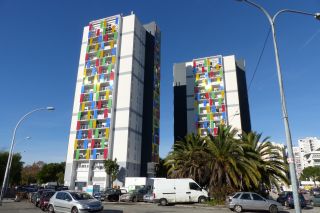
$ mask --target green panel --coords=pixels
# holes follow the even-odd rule
[[[76,150],[76,160],[80,159],[79,158],[79,154],[80,150]]]
[[[105,56],[102,60],[102,64],[105,65],[106,63],[106,58]]]
[[[99,99],[99,92],[96,92],[96,101],[100,100]]]
[[[111,73],[112,67],[111,63],[109,66],[108,64],[108,72],[106,73]]]
[[[93,90],[95,93],[97,88],[96,84],[94,84]]]
[[[95,129],[95,138],[98,138],[99,134],[99,130],[97,129]]]
[[[114,32],[114,40],[117,40],[118,34],[117,32]]]
[[[218,103],[219,101],[219,106],[221,106],[222,102],[222,98],[219,98]]]
[[[92,128],[92,120],[90,120],[89,123],[89,128]]]
[[[105,143],[105,139],[103,138],[102,137],[100,144],[101,148],[105,148],[105,144],[103,143]]]
[[[82,119],[81,118],[81,112],[78,112],[78,120]]]
[[[89,45],[88,44],[86,51],[88,53],[90,49]]]
[[[220,72],[220,76],[223,77],[223,71],[221,67]]]
[[[104,21],[101,21],[100,24],[100,28],[104,28]]]
[[[96,57],[99,58],[100,54],[100,53],[99,49],[96,53]]]
[[[204,62],[204,66],[207,66],[207,59],[205,59]]]
[[[215,92],[211,92],[211,98],[214,99],[215,97]]]
[[[108,101],[108,108],[111,109],[112,104],[112,100],[110,98]]]
[[[210,114],[207,114],[207,119],[209,122],[210,118]]]

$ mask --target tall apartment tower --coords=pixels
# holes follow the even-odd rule
[[[126,176],[145,176],[147,172],[147,162],[157,162],[159,158],[159,131],[160,105],[159,101],[160,85],[160,30],[154,22],[143,26],[134,14],[127,16],[117,15],[93,21],[84,27],[77,79],[66,163],[65,176],[65,185],[78,189],[90,185],[100,185],[100,188],[105,188],[107,179],[104,167],[105,159],[116,159],[120,167],[118,178],[122,182]]]
[[[223,124],[230,125],[240,131],[250,131],[251,127],[249,109],[246,81],[244,69],[244,61],[236,61],[234,56],[222,56],[218,55],[209,57],[194,59],[192,61],[174,64],[173,70],[174,80],[174,140],[176,141],[182,138],[189,133],[194,133],[203,136],[210,134],[216,135],[217,133],[219,124]]]

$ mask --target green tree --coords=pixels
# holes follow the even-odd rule
[[[209,156],[208,152],[205,138],[203,138],[198,135],[192,134],[188,134],[190,135],[185,136],[182,140],[178,141],[174,144],[173,149],[169,154],[165,161],[164,165],[169,168],[168,172],[168,176],[174,178],[192,178],[197,181],[201,186],[206,186],[208,182],[209,174],[207,171],[207,164]]]
[[[121,167],[117,164],[117,160],[115,157],[115,160],[107,159],[105,160],[104,165],[105,171],[108,175],[109,178],[108,183],[109,181],[108,186],[110,187],[115,179],[116,179],[119,171],[119,167]]]
[[[316,181],[320,181],[320,167],[316,166],[314,167],[308,167],[304,168],[301,174],[300,179],[301,180],[308,180],[313,181],[315,186],[316,186]]]
[[[16,153],[14,154],[13,154],[10,172],[9,175],[9,180],[8,182],[9,186],[13,185],[17,185],[20,183],[21,179],[21,173],[23,166],[23,162],[21,161],[21,157],[20,153]],[[0,152],[0,181],[1,185],[2,185],[5,172],[8,158],[9,154],[8,152]]]
[[[163,165],[165,164],[165,160],[161,158],[160,157],[159,162],[156,166],[156,177],[162,177],[166,178],[167,176],[168,170],[167,166]]]
[[[256,164],[259,172],[261,176],[260,183],[261,188],[271,189],[271,186],[276,186],[279,191],[280,188],[280,183],[284,183],[288,185],[289,183],[287,176],[288,170],[288,165],[284,162],[283,157],[282,148],[275,146],[270,142],[268,137],[261,140],[262,134],[254,132],[249,133],[242,133],[241,140],[244,152],[247,157],[251,157],[253,152],[255,157],[258,156]]]
[[[59,178],[58,174],[60,173],[64,173],[65,169],[65,162],[60,162],[62,163],[53,163],[45,164],[42,168],[40,172],[38,173],[37,178],[38,183],[56,182],[60,181],[59,180]]]
[[[217,136],[209,135],[208,148],[210,152],[211,156],[209,163],[209,171],[211,172],[210,185],[210,189],[219,188],[224,188],[228,186],[235,189],[239,189],[242,187],[249,189],[253,188],[258,186],[261,175],[257,169],[258,155],[254,152],[244,152],[243,145],[236,137],[237,131],[233,129],[229,126],[225,126],[221,125],[218,129],[218,133]],[[219,199],[226,199],[223,197]]]

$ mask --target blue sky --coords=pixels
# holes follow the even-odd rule
[[[57,0],[53,1],[37,0],[32,1],[0,0],[1,43],[0,50],[1,78],[0,133],[0,150],[8,150],[14,126],[23,114],[34,108],[50,105],[57,107],[55,112],[40,112],[33,115],[23,123],[17,134],[16,151],[21,152],[26,163],[42,160],[46,162],[64,161],[66,157],[69,130],[70,126],[83,26],[87,25],[89,21],[121,13],[127,15],[133,10],[143,24],[155,20],[162,31],[161,58],[161,107],[160,156],[165,157],[173,143],[173,104],[172,71],[173,63],[191,60],[195,58],[221,54],[226,55],[235,54],[237,58],[245,59],[247,80],[250,81],[269,28],[267,20],[260,11],[245,4],[230,0],[174,1],[165,0],[159,1],[83,1],[67,1]],[[319,58],[320,40],[320,22],[310,17],[291,14],[282,14],[278,19],[276,24],[281,62],[293,143],[297,144],[297,139],[308,136],[319,136],[320,106],[319,92],[320,62]],[[270,36],[255,78],[249,92],[249,99],[252,127],[254,131],[262,132],[264,136],[270,136],[273,141],[285,142],[283,122],[281,118],[280,97],[272,44]],[[313,12],[320,11],[320,2],[316,0],[301,1],[297,0],[285,1],[272,0],[268,1],[255,0],[272,13],[283,8],[296,9]],[[27,142],[23,139],[27,136],[33,137]]]

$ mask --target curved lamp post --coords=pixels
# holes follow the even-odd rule
[[[288,115],[286,105],[285,95],[284,93],[282,76],[279,59],[277,44],[276,40],[275,25],[275,20],[279,14],[284,13],[292,13],[305,15],[312,16],[320,21],[320,13],[311,13],[295,10],[288,9],[284,9],[280,10],[272,16],[261,6],[249,0],[237,0],[237,1],[246,3],[257,8],[265,14],[270,24],[272,32],[275,55],[276,64],[277,68],[277,72],[279,84],[281,101],[282,114],[284,122],[286,138],[287,145],[288,151],[288,160],[291,180],[294,202],[296,212],[301,213],[301,210],[298,195],[297,177],[296,176],[295,166],[292,147],[292,142],[290,130],[289,126]]]
[[[54,107],[46,107],[42,108],[38,108],[31,111],[26,114],[22,117],[20,119],[16,125],[14,129],[13,135],[10,148],[7,164],[3,180],[3,182],[1,190],[0,199],[0,207],[2,204],[2,200],[6,190],[6,185],[8,177],[9,172],[10,170],[12,158],[14,145],[15,144],[15,140],[16,132],[19,126],[23,120],[31,114],[38,111],[46,110],[51,111],[55,109]]]

